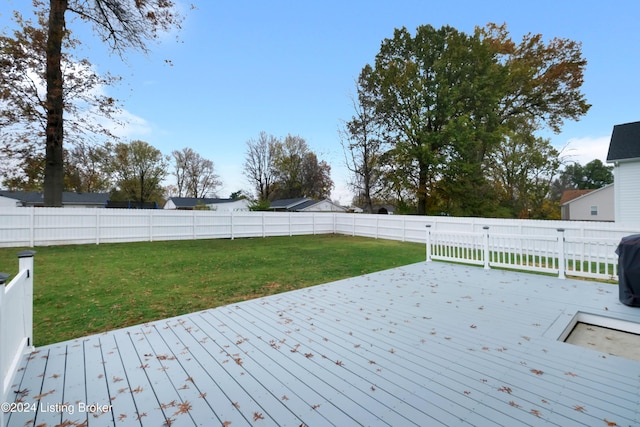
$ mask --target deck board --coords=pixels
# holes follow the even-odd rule
[[[640,424],[640,362],[557,341],[556,333],[579,311],[640,323],[640,310],[622,305],[617,298],[617,288],[612,285],[440,263],[422,263],[158,321],[44,347],[24,357],[14,379],[11,398],[32,402],[75,405],[85,403],[111,405],[107,413],[11,413],[7,426],[95,425],[186,426],[198,425],[263,426],[438,425],[571,426],[615,423],[619,426]]]
[[[84,366],[84,355],[81,349],[82,347],[81,343],[73,343],[64,347],[66,355],[66,363],[64,376],[65,378],[63,396],[63,404],[73,405],[77,405],[81,402],[87,402],[86,390],[85,386],[86,382]],[[71,412],[67,410],[62,412],[62,418],[61,423],[71,423],[80,424],[84,422],[88,423],[88,413]]]

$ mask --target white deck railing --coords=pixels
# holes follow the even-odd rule
[[[4,285],[4,274],[0,286],[0,378],[2,387],[0,391],[0,402],[6,402],[7,394],[14,374],[21,356],[25,353],[33,349],[33,256],[35,252],[31,251],[23,251],[18,254],[19,260],[19,272],[8,285]],[[4,415],[0,410],[0,420]]]
[[[433,231],[427,224],[426,249],[427,261],[437,260],[482,265],[486,269],[493,267],[522,270],[555,274],[563,280],[567,275],[608,280],[617,280],[618,276],[617,267],[618,259],[615,251],[619,241],[615,239],[595,238],[567,237],[564,229],[556,229],[556,236],[542,235],[496,234],[491,232],[490,227],[485,226],[482,232],[471,233],[444,231]]]

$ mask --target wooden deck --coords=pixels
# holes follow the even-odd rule
[[[631,308],[618,303],[617,286],[441,263],[418,264],[151,323],[43,347],[24,357],[10,396],[30,410],[8,414],[8,426],[107,426],[111,425],[176,426],[265,426],[438,425],[571,426],[640,425],[640,363],[556,340],[560,332],[578,311],[640,323],[640,308]]]

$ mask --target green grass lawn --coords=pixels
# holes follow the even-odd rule
[[[226,240],[204,240],[37,247],[34,262],[34,342],[38,346],[132,325],[214,307],[408,264],[424,260],[425,245],[338,235],[320,235]],[[22,248],[0,248],[0,271],[15,275],[18,269],[17,254]]]

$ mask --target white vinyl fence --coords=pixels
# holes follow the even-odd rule
[[[623,236],[640,233],[640,224],[625,224],[594,222],[525,220],[510,219],[328,213],[238,212],[103,209],[25,208],[0,208],[0,247],[28,247],[69,244],[97,244],[118,242],[261,237],[332,233],[422,243],[431,235],[431,241],[427,248],[433,259],[472,263],[480,265],[555,273],[561,278],[565,274],[587,277],[617,279],[617,260],[615,248]],[[564,230],[560,236],[558,229]]]
[[[5,285],[6,276],[0,280],[0,378],[1,382],[0,397],[0,402],[13,401],[13,397],[9,400],[7,395],[14,374],[21,356],[25,353],[33,349],[33,311],[32,307],[33,295],[33,258],[34,252],[26,250],[19,253],[19,272],[9,284]],[[3,420],[4,412],[0,410],[0,425],[4,425]]]

